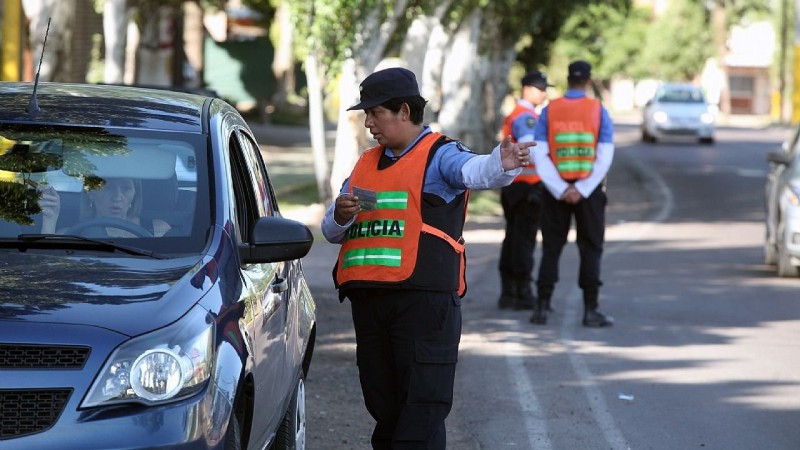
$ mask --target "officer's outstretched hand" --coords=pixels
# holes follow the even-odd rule
[[[361,211],[358,201],[358,198],[352,194],[344,194],[337,197],[335,200],[334,219],[337,224],[342,225],[346,224],[356,215]]]
[[[529,165],[531,162],[530,147],[536,146],[536,142],[518,142],[512,143],[509,135],[503,140],[500,147],[502,166],[505,171]]]

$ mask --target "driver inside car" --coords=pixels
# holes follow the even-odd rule
[[[91,220],[96,224],[93,228],[98,228],[104,231],[107,237],[142,237],[142,233],[135,232],[140,228],[145,230],[151,235],[157,237],[162,236],[170,230],[170,225],[163,220],[155,218],[145,220],[140,217],[142,209],[141,180],[130,178],[95,178],[89,187],[85,181],[80,210],[80,222]],[[43,191],[39,204],[42,210],[42,225],[41,232],[47,234],[55,233],[60,210],[60,197],[56,189],[50,186]],[[59,234],[65,233],[70,235],[70,229],[58,230]]]

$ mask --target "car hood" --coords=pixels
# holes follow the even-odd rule
[[[204,295],[210,286],[205,279],[195,280],[197,274],[207,273],[202,269],[214,259],[200,255],[173,259],[157,259],[118,257],[69,256],[28,251],[0,253],[0,321],[8,320],[96,326],[132,336],[169,324],[181,316]]]

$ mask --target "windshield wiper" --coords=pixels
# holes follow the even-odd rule
[[[153,251],[150,251],[135,247],[123,245],[116,242],[90,238],[78,235],[65,234],[19,234],[16,239],[25,242],[52,241],[68,242],[71,241],[78,241],[82,243],[88,243],[95,247],[99,247],[106,250],[119,251],[136,256],[144,256],[162,260],[164,257]]]

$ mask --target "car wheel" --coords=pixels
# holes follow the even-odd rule
[[[800,273],[799,268],[791,264],[791,259],[786,250],[784,245],[780,244],[778,250],[777,273],[779,277],[788,278],[797,277]]]
[[[699,138],[699,141],[701,144],[705,144],[709,145],[714,143],[715,141],[713,137],[705,137],[703,138]]]
[[[785,225],[780,221],[776,233],[777,273],[779,277],[789,278],[798,276],[798,268],[792,265],[790,256],[787,251],[785,242],[783,238],[785,231]]]
[[[656,140],[655,137],[648,132],[646,128],[647,127],[642,127],[642,141],[649,143],[653,143],[657,141]]]
[[[306,426],[305,395],[303,376],[299,376],[293,395],[277,434],[275,450],[305,450]]]
[[[241,450],[241,431],[240,431],[238,419],[235,414],[232,413],[230,418],[227,432],[226,436],[224,450]]]
[[[763,249],[764,257],[764,264],[769,266],[773,266],[777,264],[778,260],[777,256],[777,252],[774,245],[767,240],[764,245]]]

